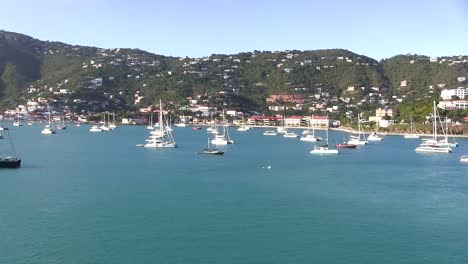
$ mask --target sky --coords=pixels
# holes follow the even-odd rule
[[[29,35],[38,39],[105,48],[137,48],[161,55],[184,57],[201,57],[213,54],[232,54],[257,50],[307,50],[341,48],[379,60],[401,54],[419,54],[433,57],[438,56],[468,55],[468,1],[462,0],[322,0],[165,0],[13,0],[0,0],[1,13],[0,20],[0,29]]]

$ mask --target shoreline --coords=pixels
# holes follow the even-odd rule
[[[347,132],[348,133],[358,133],[358,131],[349,128],[343,127],[329,127],[330,130]],[[399,136],[405,136],[403,135],[407,133],[391,132],[378,132],[376,133],[382,135]],[[249,125],[250,127],[255,128],[276,128],[279,126],[263,126]],[[296,129],[305,130],[309,129],[309,127],[303,126],[298,126],[296,127],[288,127],[286,128],[292,129]],[[467,138],[468,138],[468,135],[451,135],[448,137]],[[417,133],[415,134],[421,137],[429,137],[433,135],[431,134],[425,134]],[[369,134],[375,132],[373,131],[361,131],[361,133],[365,134]],[[325,128],[321,127],[317,128],[313,128],[316,130],[326,130]],[[210,126],[208,125],[202,125],[199,124],[195,125],[189,125],[192,126]],[[228,126],[231,127],[239,127],[237,126]]]

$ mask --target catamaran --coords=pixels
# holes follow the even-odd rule
[[[325,139],[326,144],[321,146],[319,146],[315,145],[313,150],[310,151],[310,154],[339,154],[339,153],[338,149],[330,149],[328,145],[328,128],[326,131],[326,141]]]
[[[435,101],[434,100],[433,107],[433,136],[431,139],[423,140],[423,141],[415,150],[416,152],[425,153],[449,153],[453,151],[450,147],[442,145],[439,143],[437,137],[438,137],[437,132],[437,119],[438,115]]]

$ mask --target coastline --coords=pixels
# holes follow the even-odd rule
[[[358,131],[350,128],[344,127],[329,127],[330,130],[347,132],[348,133],[358,133]],[[400,136],[404,136],[405,133],[391,132],[377,132],[377,134],[384,135]],[[257,128],[276,128],[279,126],[267,126],[249,125],[250,127]],[[310,128],[306,126],[298,126],[296,127],[288,127],[286,128],[295,129],[300,129],[305,130]],[[450,137],[463,138],[468,138],[468,135],[450,135]],[[429,137],[433,135],[431,134],[427,134],[417,133],[416,135],[420,136],[421,137]],[[206,124],[199,124],[195,125],[193,124],[189,124],[192,126],[210,126]],[[369,134],[375,131],[361,131],[361,133],[365,134]],[[316,130],[326,130],[322,127],[317,127],[319,128],[313,128]],[[239,127],[237,126],[229,126],[232,127]]]

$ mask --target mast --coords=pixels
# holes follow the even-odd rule
[[[159,119],[159,124],[160,132],[163,132],[163,124],[162,117],[163,119],[162,108],[162,102],[160,98],[160,104]]]
[[[433,102],[433,112],[434,118],[433,127],[434,135],[434,139],[437,139],[437,120],[436,105],[434,100]]]

